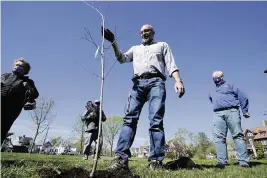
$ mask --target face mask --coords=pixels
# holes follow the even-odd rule
[[[99,107],[100,107],[100,103],[94,103],[94,106]]]
[[[24,74],[24,68],[20,66],[14,66],[12,71],[15,75],[19,76],[23,76]]]
[[[214,77],[213,80],[216,85],[216,86],[222,83],[223,81],[224,80],[220,77]]]

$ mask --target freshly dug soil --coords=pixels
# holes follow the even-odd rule
[[[73,168],[69,170],[59,170],[57,171],[51,168],[43,168],[45,169],[41,169],[38,171],[38,175],[43,178],[85,178],[89,178],[90,176],[91,171],[86,170],[81,168]],[[118,171],[111,172],[104,170],[96,170],[94,176],[94,178],[140,178],[140,176],[134,175],[129,171]]]

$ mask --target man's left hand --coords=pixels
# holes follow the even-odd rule
[[[183,84],[181,81],[176,81],[175,83],[175,87],[174,85],[176,94],[178,91],[179,95],[179,99],[180,98],[184,95],[185,91]]]
[[[115,35],[108,29],[104,29],[104,38],[110,42],[113,43],[115,39]],[[103,37],[103,26],[101,26],[101,33]]]

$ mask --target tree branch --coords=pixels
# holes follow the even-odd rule
[[[104,20],[104,16],[103,15],[98,9],[93,6],[93,2],[92,1],[92,5],[91,5],[85,1],[83,1],[84,3],[97,11],[101,16],[102,20]]]
[[[85,26],[84,28],[86,32],[89,36],[92,41],[89,40],[90,42],[94,44],[96,48],[98,48],[97,44],[96,44],[91,35],[90,30],[88,30]],[[88,39],[87,36],[86,38]]]
[[[110,4],[108,4],[108,6],[104,14],[105,14],[104,17],[108,17],[107,16],[107,13],[110,6]],[[105,18],[105,22],[107,19]]]
[[[75,37],[78,39],[83,39],[88,41],[92,43],[94,42],[90,41],[87,37]]]
[[[84,67],[88,69],[91,73],[100,79],[101,79],[101,77],[90,70],[90,68],[83,64],[79,63],[77,63]],[[75,59],[75,64],[77,62]]]
[[[39,134],[43,132],[49,127],[53,120],[50,120],[49,122],[42,131],[39,132]]]
[[[113,42],[106,48],[104,48],[104,51],[108,50],[112,45],[120,39],[120,37],[118,37],[113,41],[115,42]]]
[[[106,78],[110,72],[117,62],[117,60],[115,60],[115,61],[107,73],[104,78]]]

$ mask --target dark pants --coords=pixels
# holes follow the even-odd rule
[[[165,83],[160,77],[155,77],[150,79],[139,79],[134,81],[134,85],[131,92],[130,105],[129,110],[124,119],[124,123],[121,129],[120,135],[117,144],[116,155],[121,157],[126,160],[131,157],[130,148],[134,140],[136,132],[137,125],[142,108],[147,100],[149,104],[149,114],[150,126],[149,130],[150,142],[150,155],[148,161],[156,160],[161,161],[164,159],[165,153],[165,136],[163,124],[163,119],[165,111],[165,102],[166,96]]]
[[[4,97],[1,97],[1,146],[4,141],[6,137],[8,132],[19,115],[21,113],[22,107],[18,106],[19,105],[15,102],[13,102]]]
[[[92,142],[94,141],[96,145],[97,142],[98,135],[98,131],[93,131],[95,132],[87,133],[88,135],[87,139],[86,139],[84,147],[83,152],[84,155],[88,155],[90,154],[91,146]],[[100,138],[99,151],[98,153],[100,153],[102,148],[103,142],[103,137],[101,134]],[[95,150],[94,152],[96,152],[96,146],[95,147],[94,151]]]

